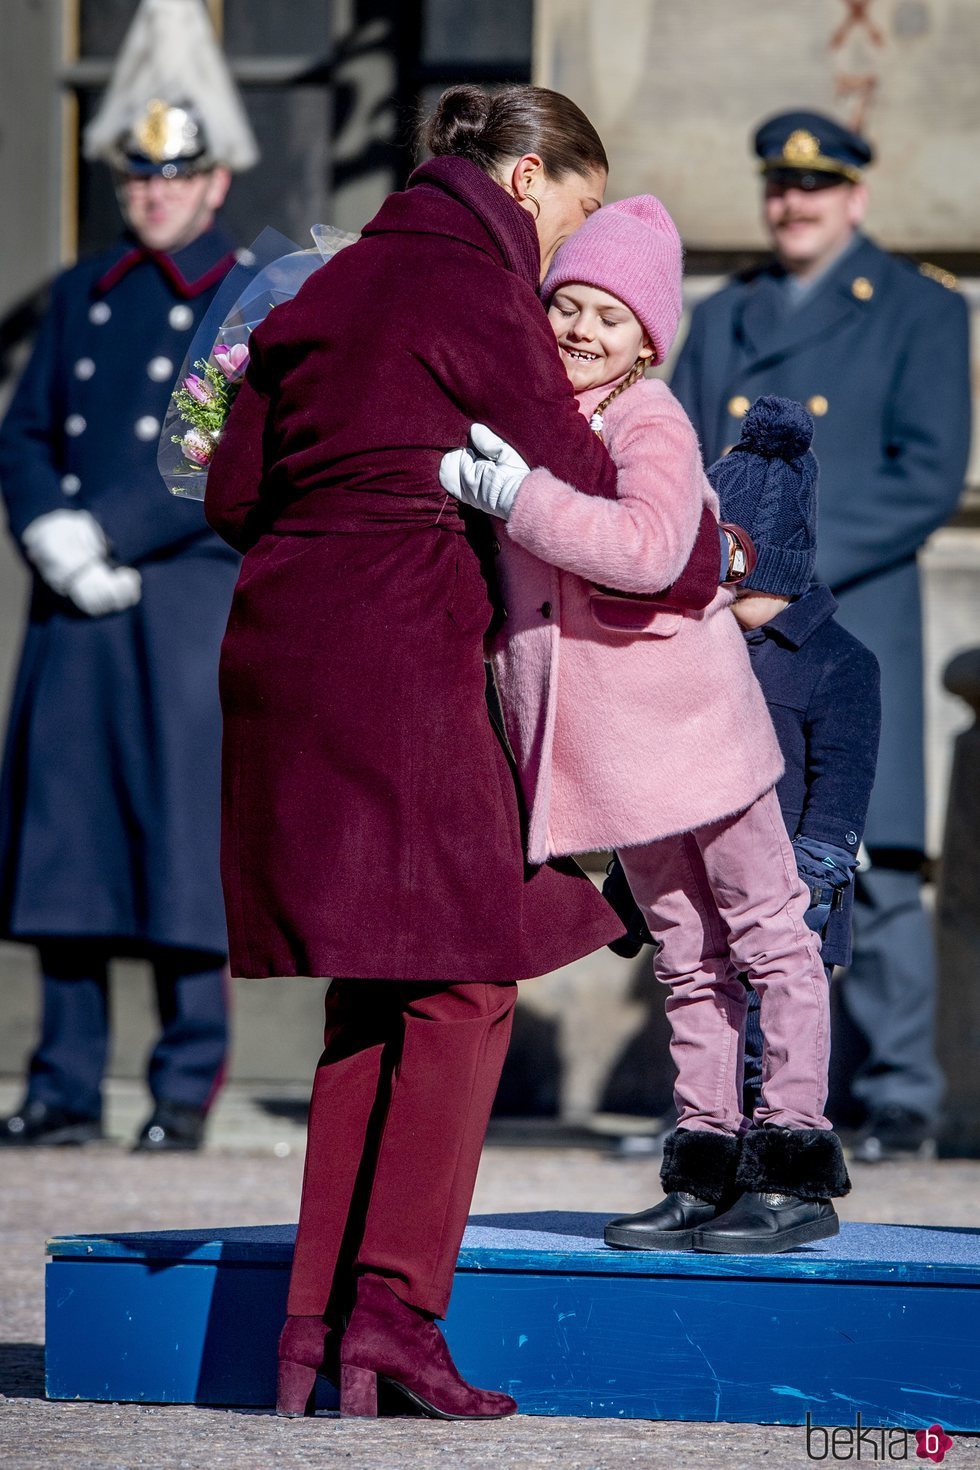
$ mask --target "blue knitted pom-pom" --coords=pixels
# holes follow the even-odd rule
[[[744,419],[739,443],[741,448],[750,450],[768,458],[795,459],[803,455],[810,446],[813,433],[813,420],[807,409],[796,400],[775,396],[764,396],[756,400]]]

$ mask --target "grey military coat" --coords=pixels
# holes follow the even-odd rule
[[[963,298],[861,236],[802,304],[790,310],[784,275],[775,261],[737,279],[697,307],[672,379],[673,390],[692,417],[708,464],[739,438],[741,418],[759,394],[780,394],[806,403],[815,419],[814,450],[820,463],[817,576],[832,588],[839,605],[839,621],[873,650],[882,669],[882,734],[877,777],[866,829],[867,845],[881,854],[915,853],[924,847],[923,673],[918,548],[954,511],[963,485],[971,429],[967,313]]]

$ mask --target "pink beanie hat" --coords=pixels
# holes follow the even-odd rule
[[[545,303],[564,284],[579,283],[604,290],[622,300],[635,314],[655,347],[657,361],[664,360],[676,334],[681,312],[682,244],[675,225],[663,204],[652,195],[639,195],[608,205],[595,212],[558,250],[540,291]]]

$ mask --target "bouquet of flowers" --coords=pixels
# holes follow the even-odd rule
[[[190,466],[206,470],[209,465],[238,387],[248,365],[249,355],[247,344],[241,343],[231,347],[216,343],[209,361],[198,359],[194,364],[196,371],[187,374],[172,395],[173,403],[188,426],[184,435],[174,437]]]
[[[203,501],[209,465],[249,363],[248,340],[252,331],[276,305],[293,298],[307,278],[339,250],[359,237],[317,224],[311,228],[315,248],[302,250],[275,230],[265,230],[227,276],[196,333],[184,363],[165,418],[158,454],[158,467],[169,490],[176,495]]]

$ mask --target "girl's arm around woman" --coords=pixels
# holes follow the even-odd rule
[[[507,523],[508,535],[544,561],[605,585],[640,594],[656,594],[677,580],[692,554],[704,506],[715,500],[704,476],[697,438],[691,424],[664,383],[648,379],[625,392],[605,414],[605,441],[619,473],[615,500],[584,495],[543,469],[536,469],[522,482]]]

